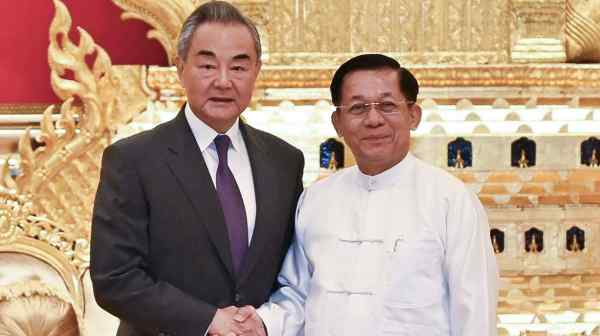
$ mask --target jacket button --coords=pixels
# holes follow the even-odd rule
[[[235,293],[234,299],[235,303],[239,303],[241,301],[242,297],[243,296],[239,293]]]

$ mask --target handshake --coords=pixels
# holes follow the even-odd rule
[[[231,306],[223,309],[218,309],[208,329],[208,336],[266,336],[266,331],[262,320],[252,306],[239,307]]]

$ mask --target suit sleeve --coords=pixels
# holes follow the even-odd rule
[[[203,335],[208,328],[216,311],[216,307],[195,298],[166,282],[156,280],[149,270],[149,243],[148,230],[150,209],[146,201],[143,186],[134,165],[118,147],[112,145],[107,148],[103,155],[100,181],[95,200],[92,224],[91,251],[91,264],[90,268],[95,296],[99,305],[112,314],[137,328],[145,328],[149,332],[177,335]]]

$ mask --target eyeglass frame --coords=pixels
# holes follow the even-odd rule
[[[374,107],[376,111],[382,115],[393,115],[403,113],[399,108],[393,111],[387,112],[377,107],[386,103],[393,103],[396,107],[400,107],[404,102],[407,106],[417,103],[414,101],[403,99],[401,100],[393,100],[379,101],[363,103],[358,103],[347,105],[343,105],[333,106],[343,112],[345,110],[347,114],[353,116],[357,117],[366,116],[371,109],[371,107]],[[348,112],[350,108],[355,106],[360,105],[364,108],[368,108],[358,113],[354,113]]]

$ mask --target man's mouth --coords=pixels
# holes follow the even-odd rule
[[[363,138],[363,140],[368,141],[379,141],[387,139],[390,136],[384,135],[374,135],[372,136],[368,136]]]
[[[218,103],[229,103],[234,101],[234,99],[233,98],[221,97],[213,97],[209,98],[209,102],[210,101]]]

